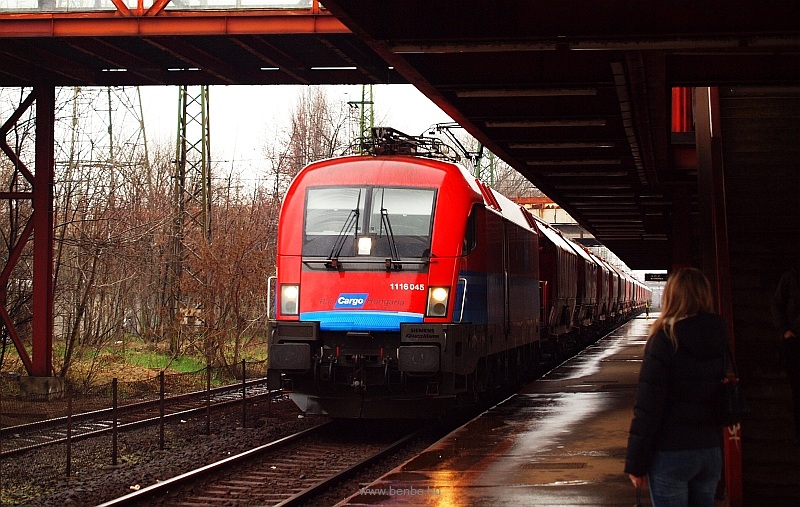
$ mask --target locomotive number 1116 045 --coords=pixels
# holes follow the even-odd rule
[[[425,284],[405,283],[390,283],[390,289],[397,291],[424,291],[426,288]]]

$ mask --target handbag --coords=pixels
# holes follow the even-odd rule
[[[724,369],[722,383],[719,416],[721,424],[727,427],[739,424],[742,420],[750,411],[740,383],[737,367],[731,351],[730,344],[726,342],[726,346],[724,352]]]
[[[636,502],[634,506],[635,507],[643,507],[642,500],[641,501],[642,493],[642,486],[640,485],[636,487]]]

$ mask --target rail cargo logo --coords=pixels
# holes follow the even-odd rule
[[[348,293],[341,293],[337,299],[334,309],[358,309],[363,308],[368,296],[368,293],[356,293],[352,294]]]

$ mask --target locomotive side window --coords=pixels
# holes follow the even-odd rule
[[[325,257],[372,256],[383,257],[420,258],[428,256],[430,251],[432,220],[436,194],[435,189],[376,187],[317,187],[308,189],[306,197],[303,255]],[[371,241],[363,240],[371,237]]]
[[[477,245],[477,205],[471,211],[468,217],[466,227],[462,255],[465,255],[473,251]]]

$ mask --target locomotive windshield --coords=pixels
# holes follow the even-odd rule
[[[393,258],[423,258],[429,256],[432,220],[436,193],[435,189],[384,187],[323,187],[311,188],[307,191],[305,217],[303,255],[335,258],[363,256]]]

